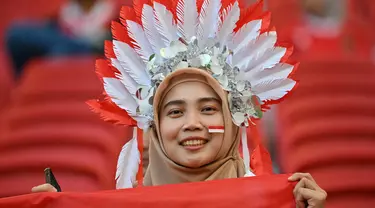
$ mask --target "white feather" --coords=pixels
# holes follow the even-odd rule
[[[286,48],[281,47],[277,47],[275,48],[271,48],[265,51],[260,57],[256,57],[247,63],[247,65],[243,66],[243,70],[240,73],[243,78],[248,79],[246,80],[252,79],[253,76],[258,73],[264,70],[265,69],[274,67],[274,66],[280,62],[281,58],[285,55],[286,51]]]
[[[155,1],[154,2],[154,12],[155,10],[154,17],[154,22],[157,29],[161,35],[165,45],[169,46],[171,42],[177,40],[178,38],[176,25],[174,23],[173,16],[171,12],[163,5]]]
[[[136,180],[136,176],[139,168],[140,160],[140,153],[138,149],[137,134],[137,129],[135,126],[134,129],[133,138],[123,146],[118,159],[116,174],[116,189],[133,188],[133,184]]]
[[[196,31],[198,18],[198,13],[196,4],[196,0],[179,0],[177,6],[178,30],[181,35],[185,40],[189,41],[192,37],[196,35]]]
[[[149,75],[146,71],[146,66],[145,64],[134,50],[134,49],[129,46],[128,44],[114,40],[113,41],[115,54],[120,63],[122,67],[138,84],[147,86],[151,84],[151,79]]]
[[[138,129],[139,128],[143,130],[143,131],[147,131],[147,129],[151,126],[149,125],[153,122],[153,118],[151,118],[144,116],[133,116],[133,117],[137,122]]]
[[[265,33],[259,36],[259,38],[247,44],[247,46],[242,48],[242,49],[235,53],[234,52],[232,63],[233,65],[238,67],[240,70],[244,70],[249,68],[248,66],[249,62],[254,61],[252,60],[256,59],[264,54],[267,49],[273,48],[275,44],[277,39],[276,32],[268,32],[270,33]]]
[[[252,85],[257,85],[260,83],[268,80],[285,79],[288,77],[293,70],[294,66],[292,65],[280,63],[270,69],[266,69],[261,71],[253,76],[248,80]]]
[[[243,26],[234,34],[233,39],[229,44],[229,48],[233,50],[234,52],[235,53],[242,49],[242,48],[246,46],[246,44],[254,40],[259,36],[262,23],[262,20],[254,20],[247,23]]]
[[[155,20],[153,8],[150,6],[145,4],[143,7],[142,14],[142,25],[143,25],[146,36],[151,45],[153,50],[156,54],[160,54],[160,49],[165,47],[166,46],[162,40],[162,38],[154,24],[154,18]]]
[[[221,45],[225,45],[227,42],[227,40],[232,36],[230,36],[233,32],[233,31],[236,26],[237,21],[239,20],[240,14],[240,9],[238,5],[238,4],[237,0],[232,7],[232,5],[229,5],[223,12],[223,22],[221,26],[220,25],[220,30],[217,36],[218,36],[218,39]]]
[[[154,52],[148,40],[142,27],[142,26],[135,22],[130,20],[126,20],[129,36],[134,40],[133,43],[136,47],[135,48],[136,51],[141,57],[145,64],[146,63],[148,62],[150,57]]]
[[[104,82],[104,89],[105,91],[114,103],[121,108],[128,112],[131,116],[136,115],[136,110],[138,106],[138,105],[136,101],[130,93],[121,82],[120,80],[113,78],[103,78]]]
[[[217,32],[218,27],[220,20],[219,14],[221,6],[221,1],[219,0],[205,0],[202,6],[199,17],[198,32],[197,30],[199,44],[201,47],[204,46],[208,38],[213,38]]]
[[[242,149],[243,157],[245,168],[245,175],[250,175],[252,174],[250,170],[250,153],[249,148],[247,142],[247,136],[246,127],[241,127],[241,137]]]
[[[113,58],[111,60],[112,66],[113,66],[119,70],[121,74],[117,75],[117,76],[121,81],[128,91],[129,91],[134,97],[138,88],[138,85],[134,80],[122,67],[120,63],[117,59]]]
[[[286,79],[268,80],[257,85],[254,85],[252,89],[255,94],[263,101],[272,100],[277,100],[281,98],[287,94],[290,90],[292,90],[296,83],[294,80],[288,78]]]

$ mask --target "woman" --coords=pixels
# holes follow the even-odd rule
[[[97,70],[104,83],[106,99],[102,101],[94,101],[89,104],[106,119],[125,125],[136,125],[145,130],[150,138],[149,163],[144,179],[144,186],[151,186],[252,176],[258,173],[256,168],[251,168],[244,127],[253,119],[261,118],[263,109],[284,97],[296,84],[289,76],[295,66],[286,62],[290,54],[286,47],[276,46],[276,32],[263,28],[269,21],[269,17],[263,15],[261,2],[250,8],[241,8],[241,2],[233,1],[207,0],[202,3],[182,0],[173,5],[168,1],[148,3],[141,5],[135,4],[135,12],[130,9],[123,13],[122,22],[128,31],[129,39],[117,37],[113,44],[107,44],[107,56],[111,62],[111,66],[100,60],[97,64]],[[298,181],[294,191],[297,207],[323,207],[326,196],[325,191],[320,188],[308,173],[296,173],[289,178],[290,181]],[[133,138],[123,149],[124,154],[120,154],[117,178],[118,188],[128,187],[129,182],[134,182],[137,174],[139,160],[137,138]],[[34,192],[56,190],[47,184],[33,188]],[[177,27],[173,22],[174,15],[172,11],[176,11],[179,35],[175,34]],[[239,150],[240,140],[243,147],[243,160]],[[216,17],[219,12],[226,13],[221,15],[222,19]],[[137,28],[137,37],[132,34]],[[195,4],[199,10],[194,11]],[[124,158],[123,155],[134,155]]]
[[[303,14],[300,24],[293,32],[292,39],[295,45],[299,50],[304,51],[310,50],[312,48],[316,47],[320,41],[337,39],[343,32],[344,26],[346,5],[341,1],[313,0],[303,0],[301,3]],[[326,48],[325,49],[329,46],[326,45],[322,45]],[[324,41],[323,44],[327,44]]]
[[[226,93],[210,75],[198,69],[187,69],[171,74],[159,87],[154,100],[161,105],[156,106],[155,128],[150,129],[151,142],[150,147],[150,164],[145,177],[145,185],[149,186],[166,184],[243,177],[246,171],[238,150],[240,129],[232,121],[226,98]],[[300,180],[295,187],[294,192],[298,207],[305,207],[305,200],[312,207],[323,207],[326,194],[316,183],[310,174],[303,173],[296,173],[290,177],[290,181]],[[208,132],[208,126],[220,126],[225,125],[225,134],[217,133],[213,134]],[[48,191],[57,191],[52,185],[47,184],[33,188],[33,192]]]

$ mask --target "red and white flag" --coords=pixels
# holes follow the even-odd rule
[[[224,126],[209,126],[208,128],[208,132],[211,133],[224,133]]]

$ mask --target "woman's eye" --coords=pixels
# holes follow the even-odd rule
[[[202,109],[202,112],[216,112],[217,111],[216,108],[210,107],[206,107]]]
[[[168,112],[168,115],[173,116],[177,116],[182,114],[182,111],[180,110],[172,110]]]

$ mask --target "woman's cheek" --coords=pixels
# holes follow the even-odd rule
[[[210,116],[205,117],[204,122],[206,127],[211,126],[224,126],[224,121],[223,116],[221,112],[218,112],[212,115],[208,115]]]
[[[170,141],[175,140],[178,134],[179,130],[179,119],[171,118],[165,118],[161,123],[161,135],[163,139],[163,140],[167,140]]]

